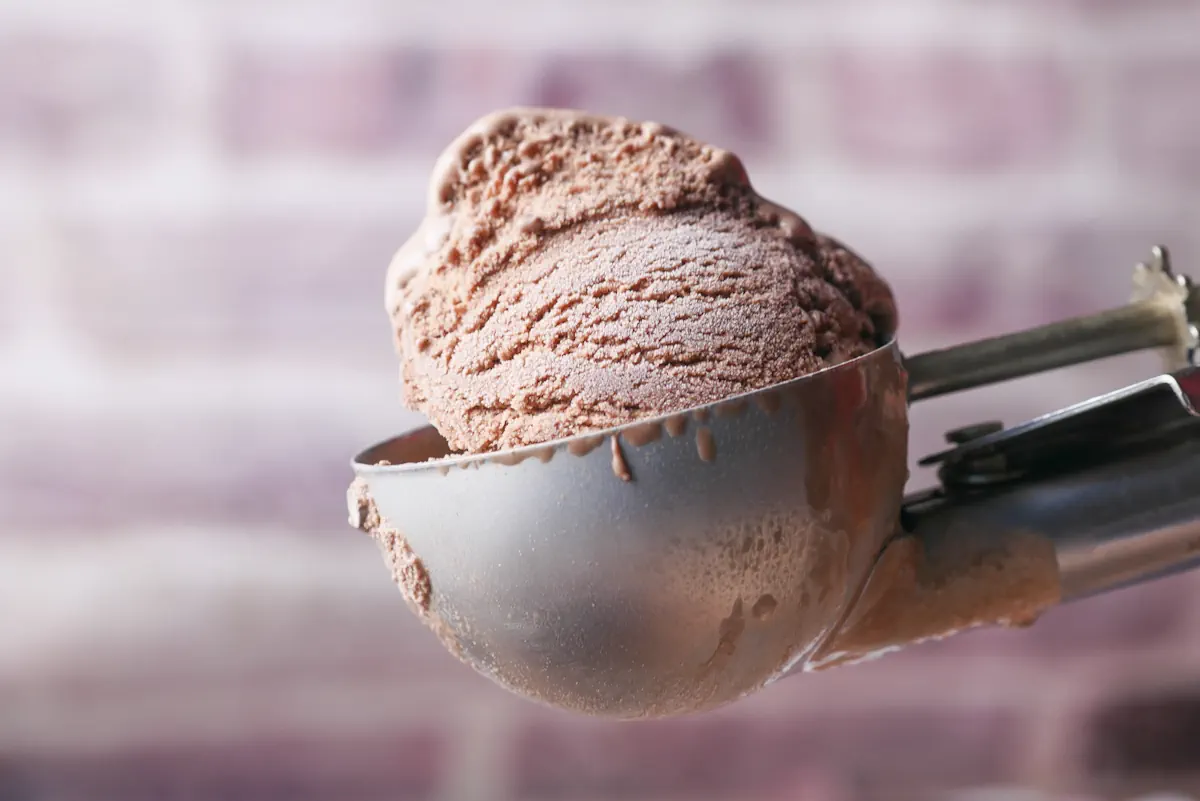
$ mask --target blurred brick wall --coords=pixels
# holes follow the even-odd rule
[[[757,186],[858,248],[891,277],[902,301],[904,347],[912,351],[1098,309],[1125,299],[1131,266],[1156,241],[1172,246],[1181,268],[1200,270],[1200,3],[1183,0],[942,0],[815,2],[410,3],[381,0],[5,0],[0,3],[0,612],[0,801],[55,799],[704,799],[928,799],[950,789],[1021,786],[1058,797],[1127,797],[1162,788],[1200,792],[1200,576],[1186,576],[1064,608],[1028,632],[980,632],[855,668],[787,681],[718,714],[687,720],[620,727],[558,715],[510,697],[452,660],[405,610],[371,544],[345,527],[343,497],[351,453],[416,421],[400,407],[381,290],[386,261],[418,220],[428,168],[445,141],[480,113],[509,104],[556,104],[658,119],[742,153]],[[937,446],[941,429],[987,417],[1015,421],[1144,376],[1154,361],[1132,357],[916,407],[914,456]]]

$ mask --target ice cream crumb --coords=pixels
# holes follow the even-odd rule
[[[374,502],[370,495],[366,482],[360,478],[356,478],[350,486],[347,492],[347,502],[350,525],[366,533],[372,533],[380,526],[380,518]]]
[[[429,619],[432,597],[432,581],[424,563],[416,556],[403,535],[383,519],[371,494],[367,482],[361,478],[355,478],[347,491],[347,499],[350,524],[373,537],[380,546],[395,582],[414,611],[424,619]]]
[[[398,531],[384,526],[377,531],[376,536],[392,574],[393,579],[406,599],[418,615],[423,617],[428,615],[432,598],[432,585],[429,574],[423,563],[413,552],[406,539]]]

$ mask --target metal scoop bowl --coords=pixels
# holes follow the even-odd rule
[[[1156,249],[1153,263],[1140,266],[1134,303],[1109,312],[903,360],[894,340],[867,355],[775,387],[675,414],[533,447],[476,456],[449,456],[446,442],[431,428],[422,428],[376,445],[355,458],[350,501],[351,523],[374,534],[409,604],[462,660],[519,695],[589,715],[628,718],[702,711],[734,700],[810,663],[847,619],[886,543],[899,534],[907,474],[908,402],[917,399],[1139,349],[1162,347],[1179,363],[1193,344],[1190,283],[1170,275],[1164,250]]]

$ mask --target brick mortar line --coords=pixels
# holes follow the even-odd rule
[[[260,583],[266,580],[283,587],[311,590],[318,587],[357,588],[357,592],[374,592],[354,584],[361,564],[368,561],[362,548],[370,541],[351,530],[347,522],[346,536],[335,539],[298,537],[286,526],[238,526],[214,527],[166,524],[129,529],[122,537],[102,540],[70,537],[36,540],[0,538],[0,564],[10,567],[20,564],[23,568],[1,586],[0,591],[18,593],[15,588],[22,585],[36,589],[42,580],[33,577],[40,571],[50,576],[72,570],[97,575],[150,563],[155,555],[190,556],[194,559],[169,559],[147,575],[146,583],[156,586],[184,582],[205,586],[227,583]],[[298,563],[308,567],[301,575],[295,571]],[[110,592],[120,595],[120,587],[108,587]],[[14,623],[10,619],[0,621],[0,626]],[[281,561],[278,554],[288,554],[289,559]],[[214,574],[212,567],[223,568]]]
[[[317,168],[275,159],[259,166],[232,166],[221,159],[168,159],[140,172],[122,172],[120,167],[96,170],[81,169],[65,174],[45,170],[22,176],[19,170],[0,192],[1,233],[37,224],[59,224],[83,217],[97,222],[182,221],[229,218],[235,215],[261,215],[267,219],[321,213],[333,220],[350,221],[369,216],[397,219],[397,238],[406,237],[424,209],[424,192],[433,155],[428,159],[390,159],[327,163]],[[864,204],[907,216],[884,223],[899,229],[914,224],[945,228],[960,222],[994,222],[997,209],[1004,208],[1008,225],[1051,218],[1169,218],[1200,211],[1200,200],[1185,184],[1155,176],[1128,175],[1109,165],[1065,163],[1056,166],[1005,170],[964,179],[953,172],[919,177],[922,204],[911,203],[914,179],[911,170],[855,167],[852,160],[831,155],[819,162],[797,165],[797,159],[746,160],[752,182],[764,193],[804,211],[806,206],[836,210],[836,217],[859,217]],[[1130,193],[1130,183],[1150,184],[1157,191]],[[191,188],[187,194],[177,191],[184,180]],[[1027,202],[1013,206],[1012,197],[1024,197]]]
[[[372,550],[352,541],[353,531],[336,540],[297,538],[284,530],[263,527],[231,537],[207,528],[181,527],[173,529],[145,528],[143,533],[101,541],[60,537],[53,541],[0,539],[0,563],[20,568],[13,573],[22,578],[6,583],[4,590],[18,596],[34,588],[49,586],[38,571],[74,577],[77,584],[91,578],[127,573],[148,562],[159,564],[151,579],[124,589],[109,587],[109,594],[117,603],[136,602],[139,596],[164,585],[183,589],[182,601],[202,597],[213,588],[259,586],[302,597],[329,592],[342,599],[379,600],[383,584],[364,586],[357,580],[363,567],[374,562]],[[1103,655],[1122,665],[1157,664],[1166,659],[1200,664],[1200,641],[1180,641],[1132,652],[1119,646],[1086,649],[1091,656]],[[962,654],[962,661],[985,661],[976,678],[1004,683],[1009,666],[991,663],[995,655],[991,651]],[[903,662],[895,675],[920,680],[924,665]],[[77,594],[62,601],[66,608],[89,603]],[[169,615],[165,606],[150,608],[151,617]],[[218,579],[210,570],[218,563],[224,568]],[[46,609],[56,615],[62,610],[53,604]],[[1059,678],[1065,689],[1073,686],[1067,678]],[[1081,669],[1094,670],[1090,663],[1082,663]],[[188,590],[202,591],[202,595],[188,595]],[[173,558],[157,559],[167,553]],[[280,562],[279,554],[289,555]]]
[[[1021,774],[1046,787],[1052,787],[1064,778],[1064,773],[1069,773],[1068,780],[1073,781],[1079,777],[1074,774],[1075,760],[1069,759],[1071,742],[1079,736],[1071,715],[1076,703],[1071,697],[1075,684],[1073,680],[1069,682],[1065,676],[1060,676],[1039,689],[1040,702],[1034,706],[1025,725],[1026,737],[1019,747]],[[1064,766],[1071,767],[1064,771]]]
[[[420,678],[421,693],[406,694],[392,706],[379,701],[395,694],[392,676],[376,681],[357,678],[352,687],[335,677],[330,679],[268,680],[222,688],[218,682],[206,687],[200,682],[183,698],[164,686],[148,692],[144,687],[99,694],[88,706],[88,715],[80,717],[77,703],[65,700],[52,684],[41,691],[23,692],[19,704],[25,714],[16,714],[9,722],[26,720],[0,731],[0,745],[59,749],[99,742],[114,746],[114,732],[121,732],[126,746],[158,740],[155,722],[162,719],[164,703],[193,725],[191,732],[180,732],[181,739],[212,737],[216,740],[229,733],[269,733],[280,728],[312,727],[314,731],[343,733],[388,728],[399,722],[415,729],[433,725],[441,729],[468,705],[496,705],[497,711],[487,715],[499,730],[542,719],[547,713],[533,703],[512,696],[478,676],[469,689],[459,677]],[[966,667],[935,659],[922,664],[893,668],[886,683],[856,682],[854,692],[805,693],[804,697],[765,699],[771,690],[707,715],[708,724],[724,720],[784,720],[795,717],[800,708],[806,716],[859,715],[885,707],[902,712],[915,710],[946,711],[1009,709],[1017,712],[1031,724],[1038,721],[1036,714],[1054,685],[1046,685],[1047,664],[1018,653],[1011,658],[994,657]],[[312,697],[321,694],[351,702],[323,704],[321,709],[340,708],[356,712],[333,721],[322,713],[293,715],[289,704],[276,706],[273,718],[258,714],[251,732],[237,713],[239,696],[249,692],[261,703],[266,698]],[[1185,660],[1167,647],[1152,652],[1153,660],[1114,653],[1102,659],[1107,673],[1129,676],[1170,665],[1180,677],[1200,664],[1194,654]],[[1087,672],[1058,664],[1056,674],[1078,680]],[[953,684],[930,680],[930,672],[960,676]],[[206,718],[202,711],[221,710],[223,700],[228,714]],[[1087,700],[1094,704],[1108,696],[1094,693]],[[495,756],[480,752],[479,763],[487,763]],[[961,681],[962,673],[969,671],[972,681]],[[596,722],[580,718],[579,725],[588,726]],[[801,676],[787,679],[790,683],[807,679]]]
[[[173,15],[160,36],[167,42],[168,59],[167,90],[173,101],[185,104],[171,116],[170,123],[177,132],[176,145],[189,144],[193,152],[207,155],[212,158],[217,156],[217,144],[211,132],[218,129],[220,109],[218,103],[220,54],[218,31],[206,22],[206,14],[201,1],[189,6],[186,14]]]
[[[134,568],[168,552],[174,557],[191,554],[197,559],[164,559],[146,586],[162,585],[208,587],[228,583],[278,586],[303,593],[321,589],[342,592],[353,589],[355,596],[375,597],[376,589],[363,588],[353,581],[363,565],[374,560],[353,542],[353,533],[347,529],[347,537],[334,540],[295,537],[287,527],[258,526],[249,530],[239,526],[236,536],[230,537],[231,528],[195,526],[144,526],[115,539],[101,541],[64,537],[51,540],[0,540],[0,564],[23,566],[13,574],[19,577],[6,584],[4,590],[20,594],[19,585],[41,586],[42,578],[36,575],[39,570],[61,575],[73,575],[79,571],[96,575]],[[1158,652],[1187,653],[1200,661],[1200,640],[1175,643],[1145,651],[1117,653],[1127,662],[1155,661]],[[224,568],[217,582],[210,568],[219,562]],[[1004,668],[989,668],[986,672],[994,677],[1003,676]],[[281,552],[291,557],[282,562],[277,558]],[[307,571],[297,571],[297,565],[307,565]],[[109,587],[119,597],[122,591]]]
[[[373,409],[392,409],[403,415],[397,364],[391,357],[374,368],[326,366],[316,369],[296,355],[273,357],[269,351],[254,359],[198,356],[180,365],[177,354],[163,357],[150,366],[125,367],[85,348],[41,349],[32,346],[27,350],[0,350],[0,402],[9,407],[46,405],[49,401],[56,414],[67,410],[135,413],[168,407],[176,411],[183,409],[340,409],[361,407],[364,415]],[[45,330],[30,331],[30,341],[46,335]],[[364,342],[363,351],[378,343]]]
[[[382,731],[447,731],[447,712],[463,700],[463,681],[455,677],[419,681],[420,693],[396,693],[394,676],[373,682],[357,677],[352,685],[334,678],[326,681],[303,680],[283,683],[263,680],[247,687],[192,686],[185,699],[167,686],[126,691],[87,704],[87,714],[81,714],[78,702],[68,702],[52,690],[42,697],[27,692],[9,709],[23,707],[27,715],[14,714],[0,731],[0,747],[7,752],[93,753],[151,746],[162,742],[162,719],[181,743],[225,743],[231,735],[250,738],[300,730],[319,736],[353,735]],[[327,696],[324,704],[281,703],[293,698],[309,701],[321,695]],[[252,695],[257,713],[247,716],[243,705],[246,694]],[[330,710],[353,710],[352,714],[330,715]],[[273,709],[270,718],[262,711],[269,704]]]
[[[506,749],[510,742],[507,736],[513,716],[509,711],[511,700],[497,687],[483,687],[478,699],[469,704],[454,704],[456,735],[453,742],[456,755],[453,761],[456,769],[447,781],[440,796],[445,801],[461,801],[465,799],[488,799],[496,797],[496,787],[508,787],[510,762]]]
[[[246,9],[235,3],[213,4],[202,10],[199,20],[213,27],[263,37],[281,37],[291,40],[345,38],[358,43],[370,39],[403,37],[418,42],[505,41],[519,46],[540,45],[549,40],[563,47],[602,42],[626,45],[631,41],[660,50],[686,51],[724,41],[743,41],[749,36],[758,42],[791,47],[838,38],[860,44],[893,43],[898,33],[921,42],[1003,47],[1007,49],[1082,47],[1098,52],[1162,52],[1164,48],[1195,48],[1186,23],[1200,18],[1195,9],[1157,11],[1142,15],[1135,26],[1115,15],[1113,21],[1089,26],[1062,8],[1045,13],[1022,7],[964,8],[960,4],[931,1],[899,5],[881,1],[832,6],[767,5],[747,11],[739,4],[711,3],[699,14],[695,5],[676,2],[606,4],[581,25],[579,9],[554,2],[473,3],[470,15],[449,14],[440,6],[399,6],[379,0],[355,0],[330,13],[328,3],[287,1]],[[158,30],[163,22],[147,9],[167,17],[192,10],[180,2],[167,9],[145,2],[107,2],[102,13],[96,4],[71,0],[43,0],[0,12],[7,24],[40,21],[76,30],[84,24],[111,29]]]

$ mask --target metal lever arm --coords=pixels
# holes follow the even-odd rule
[[[811,659],[808,669],[820,669],[980,625],[1020,625],[1032,622],[1049,606],[1200,566],[1200,368],[1190,368],[1174,375],[1164,375],[1000,432],[986,425],[971,426],[977,437],[922,462],[940,464],[941,487],[908,495],[903,504],[900,534],[885,544],[869,579],[836,631]]]
[[[928,457],[921,464],[940,464],[941,488],[907,498],[905,506],[907,529],[937,538],[952,529],[1033,534],[1054,544],[1065,599],[1080,597],[1200,564],[1200,367],[1153,378],[1002,431],[983,433],[951,450]]]
[[[997,492],[973,496],[945,496],[925,502],[915,498],[908,500],[908,527],[918,536],[928,538],[946,537],[956,531],[1020,532],[1044,537],[1053,543],[1061,579],[1063,600],[1081,598],[1200,565],[1200,431],[1172,438],[1135,448],[1123,457],[1031,482],[1021,482]]]
[[[1190,280],[1172,275],[1166,248],[1155,247],[1150,264],[1139,264],[1134,279],[1135,287],[1134,300],[1127,306],[1093,315],[1075,318],[1016,333],[920,354],[906,359],[910,401],[928,398],[1130,352],[1155,348],[1165,349],[1169,371],[1186,365],[1189,352],[1196,347],[1195,330],[1200,304],[1194,297]]]

